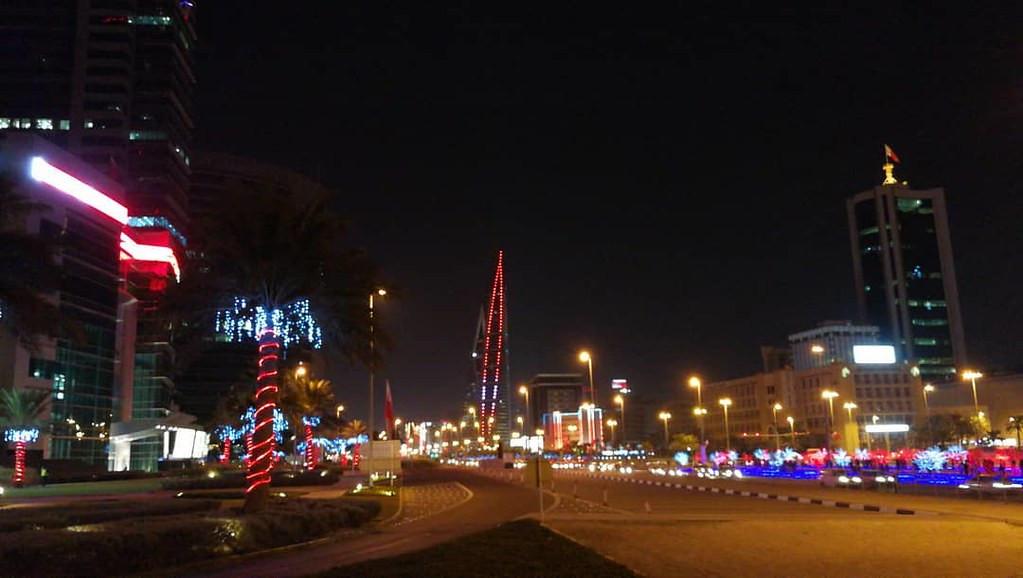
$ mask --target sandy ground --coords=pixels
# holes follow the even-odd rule
[[[909,518],[886,516],[875,519],[853,518],[815,521],[811,524],[804,520],[667,521],[606,522],[588,521],[552,521],[549,526],[647,576],[666,577],[691,576],[854,576],[875,578],[885,576],[944,576],[967,577],[992,576],[1023,576],[1023,527],[997,522],[947,517]]]

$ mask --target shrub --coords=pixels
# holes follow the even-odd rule
[[[86,501],[34,508],[14,508],[0,510],[0,532],[12,532],[23,530],[45,528],[63,528],[69,526],[92,524],[128,518],[144,516],[151,517],[210,511],[218,509],[220,504],[217,500],[206,499],[181,502],[169,500],[143,501],[113,500]]]
[[[356,503],[345,500],[273,500],[266,512],[250,515],[194,514],[145,518],[121,519],[116,523],[67,529],[25,530],[4,533],[0,542],[0,567],[5,575],[119,575],[175,566],[231,553],[246,552],[315,539],[341,528],[358,526],[372,519],[380,511],[376,502]],[[193,502],[164,501],[173,504],[197,504]]]

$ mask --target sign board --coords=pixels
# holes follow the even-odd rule
[[[360,471],[367,473],[382,473],[386,472],[399,473],[401,469],[401,455],[400,440],[388,440],[386,441],[373,441],[361,447],[361,456]]]
[[[528,460],[525,467],[523,479],[528,486],[538,488],[552,480],[553,472],[550,462],[539,457],[535,457]]]
[[[627,379],[612,379],[611,386],[612,390],[623,394],[627,394],[631,391],[628,386],[628,382]]]
[[[888,345],[853,345],[853,352],[854,362],[857,364],[896,364],[896,356],[894,346]]]
[[[868,433],[903,433],[909,431],[909,424],[869,424],[865,426],[865,431]]]

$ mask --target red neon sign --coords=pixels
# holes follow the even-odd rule
[[[47,184],[66,194],[73,197],[117,221],[124,226],[128,220],[128,212],[127,208],[88,184],[53,166],[41,157],[32,157],[30,164],[30,176],[37,181]]]
[[[126,233],[122,232],[120,239],[120,260],[127,260],[166,263],[172,268],[178,281],[180,281],[180,267],[177,259],[171,247],[167,246],[144,244],[138,243],[129,237]]]

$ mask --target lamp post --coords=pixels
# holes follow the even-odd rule
[[[730,438],[729,433],[728,410],[729,406],[733,404],[731,398],[722,398],[717,401],[722,406],[724,413],[725,441],[726,441],[726,452],[730,452]]]
[[[965,370],[962,375],[963,379],[971,381],[973,398],[975,409],[975,414],[980,416],[979,406],[977,392],[976,381],[984,376],[983,374],[977,371],[971,370]]]
[[[343,411],[345,410],[345,406],[343,404],[339,404],[336,408],[336,419],[340,420],[340,416]]]
[[[387,293],[385,289],[380,288],[369,294],[369,351],[370,355],[369,362],[369,403],[368,430],[370,438],[369,450],[372,455],[372,441],[376,439],[375,424],[374,391],[375,371],[375,357],[374,296],[384,297]]]
[[[669,412],[665,411],[661,411],[658,416],[664,423],[665,445],[667,450],[669,443],[669,436],[668,423],[672,416]]]
[[[688,386],[697,390],[698,401],[697,405],[702,407],[702,383],[699,377],[694,375],[688,378]]]
[[[596,400],[594,388],[592,357],[588,351],[584,350],[579,353],[578,357],[579,361],[587,364],[588,368],[590,398],[589,402],[596,404]]]
[[[794,418],[791,416],[787,416],[786,420],[790,427],[790,432],[792,440],[793,450],[796,445],[796,434],[794,428]]]
[[[704,417],[709,411],[705,408],[697,406],[693,408],[693,413],[699,421],[700,429],[700,445],[702,446],[706,440],[705,434],[705,430]]]
[[[780,450],[780,432],[778,427],[777,412],[783,409],[783,407],[780,403],[776,402],[772,407],[774,428],[775,428],[776,450]]]
[[[625,441],[625,419],[624,409],[625,401],[624,397],[620,394],[615,396],[613,401],[618,405],[620,410],[620,414],[619,418],[621,426],[623,430],[623,444]]]
[[[852,411],[858,408],[857,404],[853,402],[845,402],[843,405],[843,409],[846,409],[847,413],[847,424],[854,424],[853,420]],[[859,439],[859,429],[857,425],[857,442],[856,447],[858,447]]]
[[[822,390],[821,395],[822,399],[827,399],[829,406],[829,415],[828,426],[826,434],[826,447],[830,454],[831,446],[831,439],[834,422],[833,403],[833,399],[839,396],[837,392],[830,390]]]
[[[925,408],[927,425],[928,429],[929,440],[932,444],[934,442],[933,435],[933,427],[931,421],[931,415],[929,405],[928,394],[934,392],[936,388],[931,384],[928,383],[923,386],[922,391],[924,404]]]
[[[889,432],[885,432],[885,437],[886,451],[889,452],[891,451],[890,440]],[[878,415],[872,415],[872,423],[876,425],[880,419]]]
[[[529,406],[529,388],[525,385],[521,385],[518,389],[518,393],[525,397],[524,402],[526,410],[526,415],[531,417],[531,410]]]
[[[612,446],[616,445],[616,438],[615,429],[618,424],[617,420],[612,418],[606,421],[607,426],[611,429],[612,439]]]

